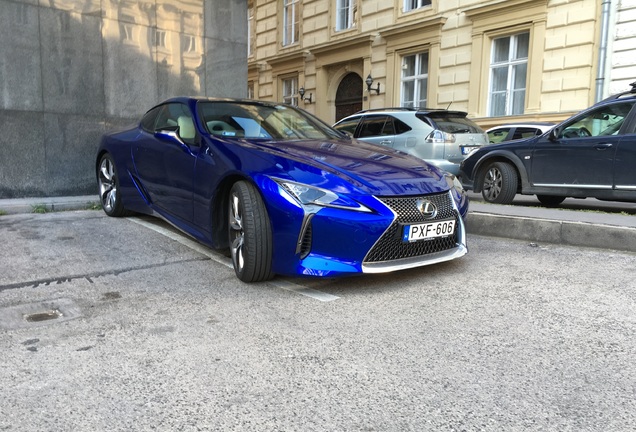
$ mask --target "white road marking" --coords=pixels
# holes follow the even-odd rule
[[[268,282],[269,284],[285,290],[295,292],[302,295],[316,299],[320,301],[325,302],[331,301],[339,299],[339,297],[326,293],[310,288],[299,285],[288,281],[282,280],[277,280]]]
[[[128,220],[143,226],[167,237],[189,248],[206,256],[212,260],[229,268],[233,268],[231,259],[220,254],[183,235],[161,226],[155,223],[136,217],[129,217]],[[276,280],[266,282],[275,287],[300,294],[324,302],[332,301],[339,299],[339,297],[284,280]]]
[[[148,221],[135,217],[129,217],[128,219],[180,243],[208,257],[212,260],[229,268],[233,268],[231,259],[213,251],[197,242],[180,234],[176,233],[169,229]]]

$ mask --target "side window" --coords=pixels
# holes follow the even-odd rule
[[[559,134],[559,138],[568,139],[575,138],[605,136],[618,135],[620,128],[634,105],[634,100],[625,102],[602,106],[595,109],[576,119],[564,127]]]
[[[379,136],[383,135],[383,129],[387,116],[369,116],[362,120],[361,128],[359,138]]]
[[[141,121],[141,128],[146,131],[152,133],[155,131],[155,126],[158,114],[163,107],[156,107],[151,110],[145,114]]]
[[[342,122],[335,126],[335,129],[339,130],[339,131],[348,133],[353,136],[360,119],[358,118],[353,118],[355,119],[350,119]]]
[[[524,127],[518,127],[515,131],[512,138],[512,140],[529,138],[537,135],[541,135],[542,133],[540,129]]]
[[[490,144],[491,143],[498,143],[504,141],[508,134],[510,130],[510,128],[500,128],[493,131],[488,132],[488,136]]]
[[[155,125],[156,130],[173,130],[177,132],[182,140],[187,143],[193,144],[196,134],[193,118],[190,111],[186,105],[179,103],[171,103],[163,106],[157,118],[156,127]]]
[[[411,127],[407,125],[407,124],[396,118],[393,118],[393,122],[394,134],[398,135],[407,132],[411,130]]]

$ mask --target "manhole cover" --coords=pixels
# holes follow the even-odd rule
[[[80,310],[72,300],[63,298],[62,299],[48,300],[39,302],[6,307],[0,309],[0,328],[9,329],[13,329],[38,326],[67,321],[82,316]]]
[[[64,315],[58,310],[52,310],[48,311],[40,312],[24,315],[24,319],[29,322],[37,322],[51,320],[59,318]]]

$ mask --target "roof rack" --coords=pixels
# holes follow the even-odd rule
[[[446,109],[440,108],[416,107],[387,107],[383,108],[379,108],[369,109],[363,110],[356,112],[356,114],[363,113],[383,111],[446,111]]]
[[[624,92],[609,96],[608,98],[602,100],[601,102],[609,101],[611,100],[615,100],[627,95],[636,95],[636,81],[630,84],[631,88],[630,90]]]

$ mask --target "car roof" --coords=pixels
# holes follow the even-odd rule
[[[463,116],[463,117],[467,116],[467,112],[461,111],[450,110],[439,108],[424,108],[418,107],[414,108],[406,107],[387,107],[383,108],[378,108],[362,110],[355,113],[347,117],[364,114],[372,113],[376,113],[380,114],[385,113],[410,113],[427,115],[434,116],[437,114],[446,114]]]
[[[636,96],[636,81],[630,84],[631,88],[630,90],[620,93],[612,95],[605,99],[597,103],[599,104],[616,100],[621,98],[634,97]]]
[[[146,111],[146,113],[159,106],[169,103],[183,103],[187,105],[191,103],[204,102],[223,102],[246,103],[264,106],[292,106],[284,103],[266,101],[250,99],[232,98],[188,96],[179,96],[177,97],[169,98],[153,106],[153,107]]]
[[[505,128],[532,127],[540,129],[547,129],[552,127],[556,125],[555,123],[547,122],[521,122],[519,123],[509,123],[498,125],[488,129],[487,132],[497,129],[501,128]]]

